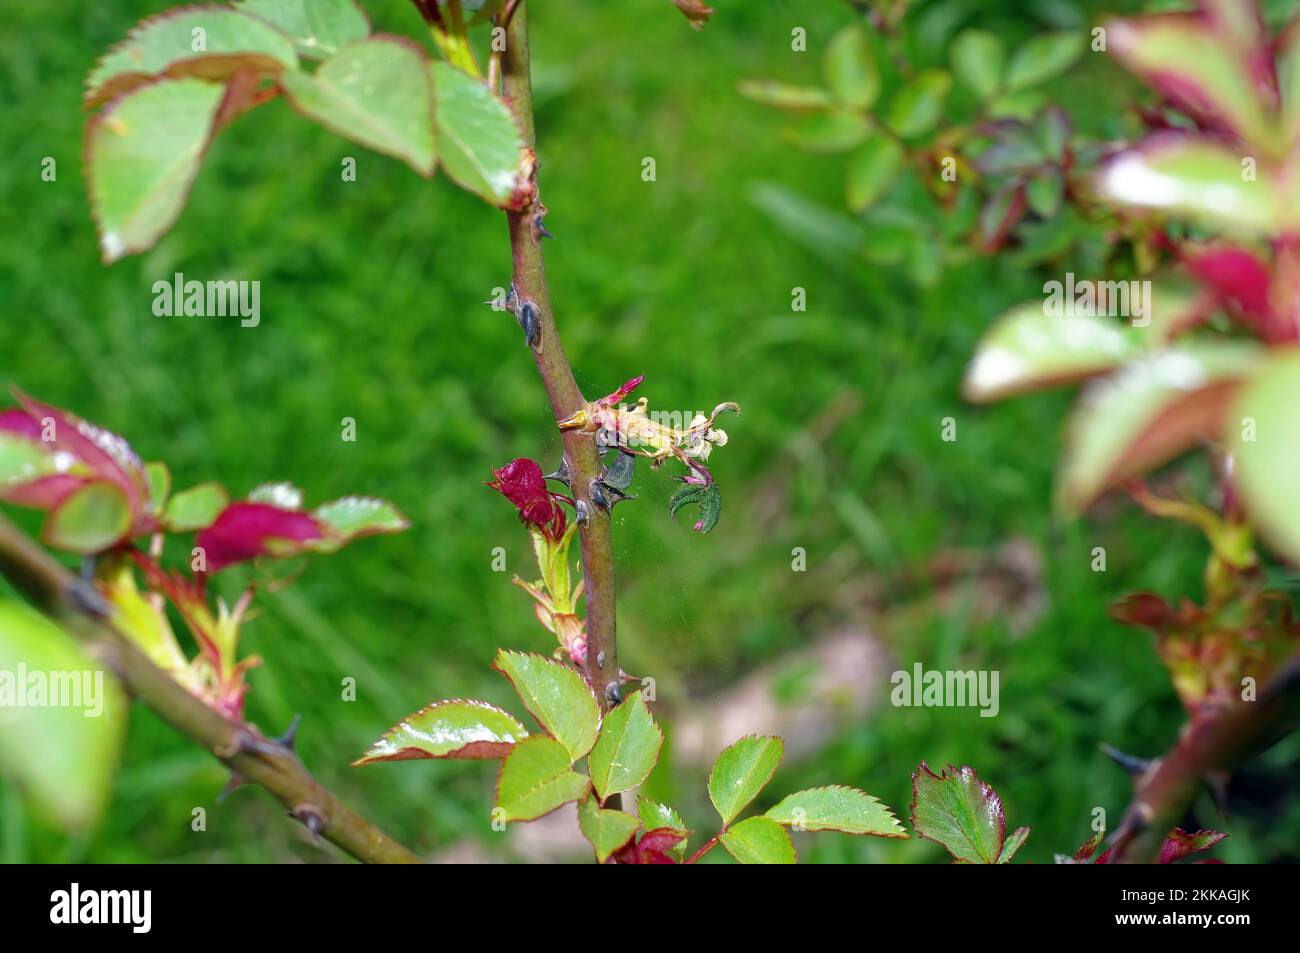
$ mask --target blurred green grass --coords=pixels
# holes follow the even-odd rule
[[[667,478],[638,474],[639,501],[616,512],[620,648],[626,670],[654,674],[663,704],[684,709],[758,665],[786,657],[845,619],[834,593],[877,584],[887,607],[926,599],[922,569],[937,550],[986,549],[1020,536],[1043,548],[1047,612],[1018,637],[1000,620],[975,622],[962,604],[883,631],[899,664],[1000,670],[1002,715],[982,720],[972,710],[886,708],[837,735],[811,763],[783,768],[767,797],[823,782],[859,785],[904,814],[917,761],[972,763],[1001,793],[1011,822],[1035,828],[1021,857],[1042,863],[1084,841],[1095,805],[1119,818],[1129,783],[1096,749],[1101,740],[1144,755],[1164,750],[1182,718],[1148,638],[1112,624],[1105,606],[1129,589],[1198,593],[1202,548],[1192,533],[1153,526],[1125,509],[1085,525],[1054,523],[1049,502],[1065,394],[974,410],[958,398],[960,373],[982,328],[1005,307],[1039,293],[1043,276],[994,259],[954,267],[924,291],[891,272],[824,262],[775,229],[749,198],[761,182],[834,206],[841,204],[839,160],[803,156],[781,142],[776,118],[735,94],[737,80],[758,75],[812,81],[818,60],[789,51],[792,25],[824,38],[849,18],[843,4],[719,3],[713,24],[696,34],[666,2],[537,4],[532,18],[544,197],[558,241],[546,246],[552,300],[581,387],[593,396],[640,372],[652,406],[687,409],[735,399],[745,406],[713,468],[725,491],[722,525],[703,539],[666,516]],[[291,588],[260,598],[261,614],[246,627],[246,648],[266,661],[252,676],[249,717],[273,731],[301,712],[300,749],[308,766],[387,830],[425,853],[469,836],[495,848],[488,821],[493,775],[485,765],[440,763],[346,767],[383,728],[434,698],[464,696],[509,704],[508,686],[488,668],[497,645],[550,651],[521,594],[490,567],[493,547],[506,547],[510,571],[531,575],[527,542],[506,505],[481,485],[492,467],[520,455],[556,461],[558,440],[514,321],[479,304],[510,279],[503,217],[440,179],[431,183],[302,121],[280,102],[240,120],[214,145],[179,224],[153,251],[107,269],[99,265],[79,167],[82,78],[96,55],[163,2],[7,4],[0,17],[0,91],[5,113],[0,166],[0,378],[127,435],[144,457],[167,459],[179,486],[217,478],[238,494],[269,478],[299,482],[314,502],[357,491],[392,498],[412,518],[413,530],[318,559]],[[44,826],[9,787],[0,788],[0,859],[163,862],[321,860],[271,799],[243,789],[219,805],[220,766],[138,707],[108,818],[95,834],[70,840]],[[151,284],[172,274],[262,281],[262,324],[153,316]],[[1234,817],[1222,855],[1236,861],[1287,857],[1300,817],[1293,799],[1263,815]],[[799,844],[804,860],[942,861],[929,842],[874,843],[828,835]],[[1021,36],[1078,6],[968,3],[965,18]],[[664,769],[653,781],[700,832],[711,830],[702,770]],[[378,29],[421,35],[409,3],[365,2]],[[860,408],[824,441],[808,435],[819,414],[855,394]],[[792,547],[805,547],[812,572],[790,572]],[[193,807],[208,808],[207,833],[190,833]],[[1108,547],[1108,572],[1088,568],[1095,545]],[[358,181],[340,181],[342,157],[357,157]],[[808,311],[790,312],[792,287],[807,289]],[[958,441],[940,441],[940,420],[957,418]],[[42,157],[57,158],[57,182],[40,181]],[[356,418],[357,442],[339,440],[342,418]],[[656,158],[657,182],[641,181],[642,157]],[[342,678],[357,679],[357,701],[341,701]],[[1280,770],[1295,747],[1272,755]]]

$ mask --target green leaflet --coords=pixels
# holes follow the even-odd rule
[[[572,771],[568,753],[559,742],[544,736],[531,736],[517,743],[502,763],[497,782],[497,806],[506,821],[530,821],[549,813],[567,802],[578,800],[590,789],[589,779]]]
[[[750,736],[741,739],[720,753],[711,770],[708,781],[708,789],[711,800],[726,826],[750,803],[772,778],[783,757],[783,743],[780,738],[767,736]]]
[[[437,101],[436,119],[439,157],[447,174],[462,187],[497,205],[504,205],[514,195],[522,169],[522,151],[525,145],[510,110],[477,79],[440,60],[432,65]]]
[[[605,716],[599,737],[589,756],[588,765],[594,787],[602,801],[612,794],[629,790],[639,785],[648,777],[656,762],[664,739],[663,732],[654,721],[639,690],[633,693]]]
[[[163,80],[134,90],[91,119],[87,129],[87,164],[89,190],[104,260],[110,263],[128,254],[148,249],[175,222],[183,207],[213,132],[213,125],[223,97],[222,86],[195,79]]]
[[[166,505],[165,520],[169,528],[178,532],[187,532],[202,529],[210,525],[230,501],[228,494],[220,484],[208,482],[174,494]]]
[[[427,758],[442,759],[493,759],[507,756],[516,743],[527,737],[527,731],[513,716],[487,703],[469,700],[450,700],[435,703],[410,715],[376,741],[354,765],[363,765],[377,762]]]
[[[609,856],[628,843],[640,827],[638,818],[622,811],[601,809],[594,797],[587,797],[579,804],[578,819],[580,830],[594,848],[598,863],[604,864]]]
[[[291,39],[300,55],[314,59],[322,59],[332,56],[349,43],[366,38],[369,34],[370,28],[365,14],[353,0],[236,0],[234,6],[241,11],[255,15],[271,23]]]
[[[211,80],[226,80],[234,71],[251,69],[258,73],[275,74],[298,69],[298,60],[291,40],[265,20],[228,8],[211,6],[177,9],[144,20],[98,61],[86,80],[86,104],[93,107],[162,76],[191,76]]]
[[[766,812],[766,816],[781,824],[798,830],[811,831],[831,830],[854,834],[906,838],[907,834],[892,812],[876,799],[855,788],[837,785],[803,790],[790,795]]]
[[[387,155],[401,159],[422,175],[431,176],[436,164],[433,91],[429,78],[427,58],[420,47],[402,38],[377,36],[353,43],[322,63],[314,74],[298,73],[284,75],[280,82],[291,102],[300,112],[342,136]]]
[[[125,728],[126,703],[112,674],[101,671],[81,650],[72,637],[29,607],[9,599],[0,601],[0,711],[0,772],[23,792],[37,811],[65,829],[85,830],[93,826],[106,806]],[[51,691],[69,692],[65,699],[79,704],[53,705]]]
[[[920,837],[940,843],[960,863],[991,864],[1008,861],[1028,836],[1028,828],[1018,829],[1009,840],[1005,834],[1005,818],[1002,804],[996,792],[969,767],[956,768],[950,764],[937,776],[922,761],[913,778],[912,826]]]
[[[547,733],[560,742],[568,753],[570,764],[591,751],[600,725],[600,715],[595,697],[583,677],[573,669],[538,655],[501,650],[497,656],[493,666],[509,679],[526,707]]]
[[[742,864],[795,864],[797,859],[793,844],[784,827],[766,816],[757,816],[746,819],[720,835],[720,842],[736,861]]]

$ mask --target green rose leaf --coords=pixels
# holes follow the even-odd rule
[[[826,83],[833,96],[841,103],[854,109],[865,110],[870,108],[880,92],[880,75],[867,31],[857,23],[842,28],[832,39],[827,48],[823,64]]]
[[[1227,423],[1241,495],[1259,531],[1281,554],[1294,563],[1300,563],[1300,483],[1294,475],[1295,448],[1300,440],[1300,353],[1282,352],[1268,360],[1242,389],[1234,404]]]
[[[86,555],[103,552],[124,538],[130,529],[132,522],[131,506],[123,490],[115,484],[101,481],[88,483],[73,492],[49,512],[43,526],[42,538],[51,547],[68,552]]]
[[[985,100],[998,90],[1007,56],[1000,37],[987,31],[968,29],[957,37],[950,50],[951,65],[956,78],[979,100]]]
[[[943,117],[944,106],[952,85],[952,76],[945,71],[932,69],[923,71],[899,91],[890,104],[887,123],[895,133],[904,138],[915,138],[930,132]]]
[[[967,399],[978,402],[997,400],[1012,394],[1079,381],[1112,370],[1140,353],[1141,345],[1133,330],[1124,328],[1116,319],[1053,313],[1043,301],[1020,305],[999,319],[981,341],[965,376],[963,392]]]
[[[433,63],[434,86],[437,94],[436,119],[439,155],[446,172],[457,184],[496,205],[505,205],[513,195],[520,177],[524,143],[513,117],[506,105],[479,80],[442,61]]]
[[[366,38],[370,31],[368,20],[354,0],[236,0],[235,7],[244,12],[258,16],[274,25],[292,40],[299,54],[312,59],[322,59],[332,56],[349,43]]]
[[[1236,43],[1224,39],[1222,31],[1197,17],[1170,15],[1109,22],[1105,27],[1110,52],[1132,72],[1196,116],[1207,117],[1232,130],[1249,142],[1268,152],[1278,152],[1277,121],[1271,117],[1251,70],[1250,56],[1244,55]]]
[[[704,535],[715,528],[720,518],[721,500],[720,491],[716,483],[711,483],[706,486],[701,486],[694,484],[685,484],[676,491],[671,498],[669,508],[670,516],[675,517],[683,507],[693,504],[698,506],[699,518],[693,526],[694,530]]]
[[[637,817],[622,811],[601,809],[595,797],[587,797],[579,804],[578,815],[579,828],[594,849],[598,863],[604,864],[610,856],[628,843],[641,825]]]
[[[764,80],[747,80],[738,83],[738,90],[741,95],[762,105],[796,112],[821,110],[831,106],[832,100],[827,90],[819,87],[793,86],[776,81]]]
[[[126,704],[114,678],[89,659],[70,635],[30,608],[13,600],[0,600],[0,712],[0,773],[22,791],[36,810],[64,829],[86,831],[95,825],[108,800],[126,723]],[[60,699],[74,704],[52,704],[57,689]],[[20,683],[17,673],[24,670],[29,674]],[[23,692],[22,705],[15,695]]]
[[[259,485],[249,492],[248,497],[249,502],[266,503],[286,510],[297,510],[302,508],[303,500],[303,492],[301,488],[290,482],[272,482]]]
[[[838,831],[852,834],[907,838],[907,834],[892,812],[875,798],[856,788],[836,785],[800,791],[790,795],[766,812],[766,816],[780,824],[804,831]]]
[[[562,744],[546,736],[530,736],[517,743],[502,763],[497,782],[497,806],[507,821],[522,821],[533,820],[551,812],[564,804],[582,798],[590,788],[588,779],[572,770],[570,756]]]
[[[1006,88],[1013,92],[1043,83],[1065,72],[1079,58],[1086,46],[1085,35],[1081,30],[1040,35],[1031,39],[1012,56],[1006,71]]]
[[[1244,176],[1243,155],[1223,144],[1206,139],[1183,137],[1157,137],[1138,148],[1122,152],[1103,167],[1094,180],[1101,197],[1120,204],[1155,209],[1176,217],[1238,235],[1272,235],[1294,221],[1295,214],[1265,166],[1258,169],[1254,176]]]
[[[433,91],[429,78],[427,57],[420,47],[404,38],[378,36],[352,43],[321,64],[314,74],[296,73],[283,75],[280,82],[293,106],[304,115],[348,139],[401,160],[426,177],[432,175],[436,164]]]
[[[5,498],[6,487],[22,485],[59,472],[56,459],[47,446],[37,441],[11,433],[0,431],[0,500]]]
[[[802,118],[783,131],[784,138],[799,149],[813,154],[834,155],[846,152],[865,142],[870,133],[870,125],[865,115],[840,108],[834,108]]]
[[[352,496],[327,503],[317,508],[311,515],[327,529],[328,537],[323,542],[341,545],[359,537],[380,534],[389,534],[403,531],[409,527],[409,521],[393,504],[378,498]]]
[[[86,104],[93,107],[160,77],[192,77],[223,81],[236,71],[250,69],[267,75],[297,70],[298,62],[292,41],[268,22],[242,12],[222,7],[190,7],[164,13],[143,21],[97,62],[86,80]]]
[[[688,829],[681,815],[671,807],[644,797],[638,797],[638,811],[644,830],[649,831],[668,829],[680,832],[683,838],[669,850],[680,860],[685,858]]]
[[[720,842],[737,862],[743,864],[795,864],[797,859],[793,844],[785,828],[767,816],[757,816],[746,819],[720,835]]]
[[[147,507],[149,512],[156,515],[164,512],[170,497],[172,485],[172,478],[169,469],[165,463],[159,462],[145,463],[145,473],[149,491]],[[0,477],[0,483],[4,479]]]
[[[167,504],[165,512],[165,521],[170,529],[176,532],[187,532],[199,530],[208,527],[229,503],[228,492],[219,484],[210,481],[173,495]]]
[[[1027,203],[1030,209],[1041,218],[1050,219],[1056,216],[1064,200],[1065,180],[1059,169],[1052,168],[1042,172],[1029,181],[1026,188]]]
[[[639,785],[648,777],[658,758],[664,739],[663,732],[654,721],[641,693],[637,690],[605,716],[599,737],[591,751],[588,762],[593,785],[602,802],[612,794],[629,790]]]
[[[722,751],[714,763],[708,779],[708,789],[711,800],[726,826],[750,803],[772,778],[783,757],[783,743],[779,737],[767,736],[750,736],[741,739]]]
[[[101,251],[106,264],[148,248],[175,222],[183,207],[209,141],[224,93],[221,86],[195,79],[164,80],[134,90],[91,119],[86,129],[88,186],[99,233]]]
[[[1278,37],[1276,53],[1278,80],[1282,100],[1284,124],[1288,141],[1294,144],[1300,135],[1300,28],[1289,27]]]
[[[1007,837],[997,860],[997,864],[1005,864],[1010,862],[1027,839],[1031,829],[1027,826],[1022,826]]]
[[[595,696],[581,675],[572,669],[538,655],[500,650],[493,666],[510,680],[525,706],[547,733],[561,743],[569,754],[571,763],[591,751],[600,726],[600,715]]]
[[[972,768],[948,765],[941,775],[936,775],[922,762],[913,777],[912,826],[919,836],[943,845],[958,863],[998,864],[1006,843],[1004,810],[999,797],[988,784],[980,780]],[[1028,828],[1022,828],[1013,835],[1012,854],[1028,835]]]
[[[378,739],[354,765],[363,765],[377,762],[419,759],[493,759],[506,757],[517,743],[527,736],[527,731],[513,716],[487,703],[470,700],[449,700],[435,703],[409,716]]]
[[[1060,501],[1070,510],[1081,511],[1106,489],[1164,463],[1202,441],[1219,438],[1231,400],[1242,380],[1251,374],[1261,360],[1261,350],[1252,344],[1225,341],[1169,347],[1131,362],[1110,378],[1099,380],[1084,392],[1070,417],[1060,479]]]
[[[904,154],[902,148],[896,141],[885,136],[876,136],[869,140],[849,157],[846,175],[846,198],[850,209],[857,213],[864,212],[876,203],[894,183],[903,167]]]

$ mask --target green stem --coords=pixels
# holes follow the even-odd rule
[[[265,737],[251,724],[226,718],[201,701],[149,660],[130,640],[107,621],[107,608],[94,585],[74,575],[4,518],[0,516],[0,572],[41,609],[82,640],[92,655],[114,671],[127,691],[157,713],[166,722],[220,759],[240,779],[263,787],[283,803],[291,815],[361,861],[373,863],[420,863],[419,858],[353,812],[310,774],[286,744]]]
[[[618,702],[621,684],[616,645],[614,564],[609,513],[591,500],[591,484],[602,472],[596,445],[591,437],[568,431],[562,438],[574,500],[584,506],[590,518],[580,527],[588,647],[585,673],[605,711]],[[538,228],[545,209],[538,193],[526,208],[507,213],[513,264],[513,283],[520,301],[531,301],[537,308],[541,331],[541,344],[532,353],[557,423],[585,405],[561,342],[550,303]],[[502,64],[503,94],[513,110],[528,148],[536,148],[526,3],[520,3],[508,20]]]

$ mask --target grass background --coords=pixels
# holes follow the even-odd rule
[[[626,670],[654,674],[664,711],[699,711],[748,671],[793,658],[829,630],[861,624],[881,638],[895,666],[999,670],[1002,713],[986,720],[969,709],[878,709],[829,733],[813,760],[781,770],[759,805],[814,783],[856,784],[905,814],[916,764],[970,763],[998,789],[1012,825],[1034,827],[1021,858],[1043,863],[1085,840],[1095,806],[1117,821],[1130,793],[1127,778],[1097,751],[1100,740],[1146,756],[1169,746],[1182,717],[1148,637],[1110,622],[1105,607],[1130,589],[1197,594],[1204,547],[1191,531],[1146,522],[1122,505],[1084,523],[1056,522],[1049,506],[1065,393],[976,410],[959,399],[960,374],[982,329],[1006,307],[1037,295],[1045,276],[1003,259],[971,259],[923,290],[892,270],[825,258],[774,226],[752,199],[766,183],[839,208],[842,160],[802,155],[781,141],[779,119],[735,93],[746,76],[816,81],[818,54],[790,52],[790,28],[805,26],[813,50],[851,17],[844,4],[717,1],[714,22],[698,34],[664,1],[534,3],[533,39],[544,194],[558,241],[546,246],[552,301],[582,389],[594,396],[641,372],[652,406],[687,409],[735,399],[745,407],[713,469],[725,490],[722,525],[705,539],[667,517],[667,476],[637,475],[640,500],[616,511],[620,648]],[[479,304],[510,279],[504,217],[439,178],[430,183],[271,104],[237,123],[213,146],[180,222],[154,250],[105,269],[99,263],[80,170],[82,78],[97,55],[163,2],[9,2],[0,13],[0,307],[0,378],[128,436],[145,459],[166,459],[179,487],[218,478],[239,495],[264,480],[294,480],[315,502],[359,491],[393,499],[414,523],[406,535],[365,541],[314,563],[292,587],[260,598],[261,614],[245,627],[245,647],[266,661],[252,676],[249,718],[275,730],[301,712],[300,752],[311,769],[389,831],[426,854],[470,838],[495,856],[510,856],[488,823],[493,771],[485,765],[425,762],[354,769],[347,766],[386,726],[433,699],[464,696],[509,704],[508,685],[488,667],[497,646],[550,651],[521,593],[490,568],[493,547],[506,547],[510,570],[531,576],[527,541],[505,504],[481,485],[493,467],[520,455],[557,460],[558,439],[514,321]],[[218,765],[137,706],[108,816],[96,831],[70,839],[49,828],[11,786],[0,785],[0,858],[9,861],[317,861],[334,856],[308,846],[274,801],[249,789],[216,803],[224,778]],[[1026,632],[972,612],[980,578],[959,579],[948,599],[935,599],[927,567],[944,551],[990,552],[1014,537],[1040,552],[1044,610]],[[1275,792],[1296,753],[1292,744],[1264,761],[1218,855],[1236,861],[1294,858],[1300,807]],[[193,278],[261,280],[262,326],[242,330],[234,320],[154,317],[151,285],[178,270]],[[1099,4],[1006,3],[921,3],[1015,40],[1093,17]],[[943,850],[925,841],[883,842],[827,834],[799,841],[803,860],[943,861]],[[670,753],[650,785],[706,836],[713,831],[703,769],[674,763]],[[1096,102],[1124,94],[1116,69],[1099,63],[1059,84],[1059,96],[1101,126],[1114,122]],[[365,2],[377,28],[419,37],[422,25],[408,2]],[[827,437],[813,424],[845,400],[858,408]],[[358,181],[340,181],[342,157],[357,157]],[[792,548],[805,547],[810,572],[791,572]],[[208,808],[207,832],[190,832],[193,807]],[[808,311],[791,313],[792,287],[807,289]],[[1107,572],[1091,572],[1091,549],[1107,547]],[[57,182],[40,181],[44,156],[58,160]],[[356,418],[357,442],[340,440],[341,418]],[[340,700],[340,679],[357,679],[357,701]],[[941,419],[957,419],[957,442],[940,440]],[[641,181],[642,157],[656,158],[657,182]],[[772,690],[798,696],[797,677]]]

